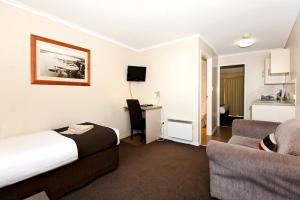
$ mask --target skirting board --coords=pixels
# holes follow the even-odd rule
[[[187,144],[195,146],[200,146],[199,142],[193,142],[179,139],[167,136],[162,136],[163,139],[169,140],[180,143]]]

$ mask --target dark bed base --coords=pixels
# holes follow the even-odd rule
[[[223,114],[220,114],[220,126],[227,126],[227,123],[226,122],[228,121],[229,111],[227,111]]]
[[[106,150],[86,157],[70,164],[31,178],[0,189],[0,200],[18,200],[23,199],[40,192],[45,191],[50,199],[57,199],[61,197],[65,194],[79,188],[83,186],[102,175],[103,175],[117,168],[118,167],[119,153],[119,147],[117,146]]]
[[[235,119],[243,119],[243,117],[235,116],[231,116],[229,115],[229,111],[225,112],[227,113],[221,114],[220,115],[220,126],[228,127],[232,127],[232,124]]]

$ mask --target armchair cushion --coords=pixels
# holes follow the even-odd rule
[[[277,152],[283,154],[288,154],[296,156],[300,156],[300,120],[294,119],[292,119],[285,122],[278,126],[277,130],[276,128],[275,136],[278,144],[278,148]]]
[[[241,136],[253,138],[262,139],[271,133],[273,133],[277,130],[276,129],[280,123],[272,122],[261,121],[251,120],[245,120],[237,119],[233,121],[232,134]]]
[[[254,149],[258,149],[260,141],[259,139],[252,138],[246,137],[235,135],[233,136],[232,136],[230,140],[228,142],[229,144],[240,145],[246,147],[252,148]]]

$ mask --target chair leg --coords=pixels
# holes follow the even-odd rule
[[[133,138],[133,129],[131,129],[131,141]]]

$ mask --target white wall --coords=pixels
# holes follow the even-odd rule
[[[283,88],[279,85],[264,85],[263,70],[264,72],[264,60],[268,55],[270,51],[262,51],[260,52],[252,52],[240,54],[224,56],[219,56],[219,66],[245,64],[245,105],[244,109],[245,115],[245,119],[251,119],[251,105],[254,100],[259,99],[262,94],[271,94],[275,93],[278,88]],[[291,85],[287,87],[292,87],[292,88],[288,90],[294,93],[294,88]]]
[[[300,15],[299,15],[295,24],[290,35],[286,45],[287,48],[290,48],[291,52],[291,74],[292,78],[296,78],[296,92],[297,96],[296,101],[296,118],[300,119],[300,87],[299,82],[300,84]]]
[[[201,48],[199,45],[199,38],[197,37],[145,51],[139,54],[139,59],[141,64],[147,67],[147,73],[146,82],[142,83],[133,83],[132,85],[134,97],[138,98],[143,103],[150,103],[157,104],[157,102],[153,95],[154,91],[160,91],[160,103],[163,107],[163,113],[162,120],[166,123],[168,118],[192,121],[193,123],[193,144],[199,144],[199,133],[200,101],[201,97],[199,93],[201,88],[200,79]],[[167,127],[164,125],[164,136],[168,137]]]
[[[127,49],[76,30],[22,10],[0,3],[0,17],[1,31],[0,44],[1,62],[0,69],[1,73],[0,84],[1,101],[0,106],[1,113],[0,118],[0,137],[4,137],[28,133],[41,130],[57,128],[68,124],[89,121],[109,126],[115,127],[120,129],[122,138],[129,133],[129,126],[128,115],[122,108],[125,103],[125,99],[129,96],[128,89],[128,85],[126,81],[126,71],[127,65],[134,64],[137,53]],[[30,34],[34,34],[87,48],[91,50],[91,87],[66,86],[31,85],[30,76]]]
[[[142,83],[133,83],[133,90],[134,96],[138,98],[143,103],[151,103],[156,104],[153,94],[156,91],[160,91],[160,103],[163,107],[163,113],[162,120],[166,122],[168,118],[192,121],[193,123],[194,137],[194,141],[197,141],[196,135],[198,128],[197,118],[198,114],[197,107],[198,109],[198,92],[197,84],[198,82],[198,55],[199,57],[198,48],[198,39],[194,38],[174,44],[169,45],[153,49],[140,53],[139,58],[143,65],[147,66],[147,73],[146,82]],[[165,125],[164,133],[167,137],[167,130]]]
[[[2,76],[0,80],[1,103],[0,108],[1,112],[0,121],[0,138],[22,134],[26,134],[41,130],[58,128],[73,123],[89,121],[118,128],[121,132],[121,138],[129,135],[129,114],[122,109],[126,103],[125,99],[130,98],[129,91],[129,85],[126,79],[126,73],[127,65],[147,65],[147,73],[146,82],[132,84],[133,93],[134,97],[139,98],[142,103],[157,103],[153,95],[156,90],[161,92],[160,103],[163,107],[163,120],[165,121],[169,118],[188,120],[193,122],[193,144],[199,144],[199,127],[201,108],[200,98],[201,94],[200,78],[201,74],[201,55],[211,58],[215,69],[217,65],[217,58],[215,52],[204,42],[197,37],[192,38],[145,51],[139,53],[117,45],[45,18],[11,6],[0,2],[0,17],[1,31],[0,44],[1,62],[0,69]],[[82,47],[91,50],[91,87],[66,86],[32,85],[30,79],[30,34],[38,35]],[[216,112],[216,108],[212,109]]]

